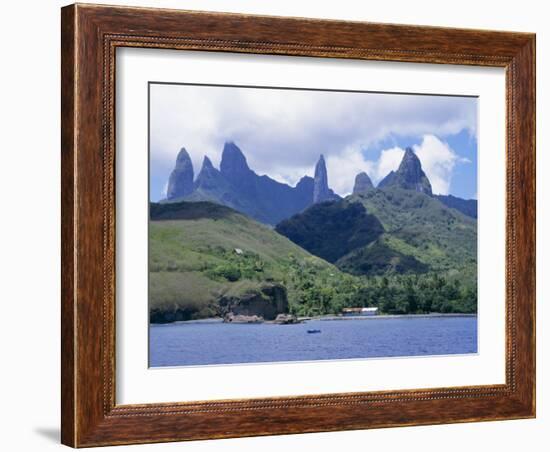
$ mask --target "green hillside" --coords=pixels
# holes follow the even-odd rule
[[[332,262],[343,271],[354,274],[374,275],[393,274],[420,274],[435,270],[446,275],[459,272],[466,279],[472,279],[476,273],[477,235],[475,220],[445,205],[431,196],[411,190],[392,188],[388,189],[370,189],[362,193],[349,196],[343,200],[317,204],[277,225],[276,230],[313,254]]]
[[[346,238],[346,243],[355,243],[359,246],[336,261],[343,271],[326,261],[313,255],[273,230],[227,207],[208,202],[186,202],[150,205],[149,250],[150,267],[149,280],[150,320],[156,323],[221,316],[241,305],[253,306],[266,319],[278,312],[288,312],[299,315],[337,314],[343,307],[360,306],[378,306],[382,313],[451,312],[475,312],[477,301],[474,278],[465,277],[469,272],[451,266],[447,272],[431,271],[436,262],[449,263],[449,258],[443,258],[436,252],[422,254],[423,248],[403,239],[399,234],[407,232],[407,228],[390,229],[390,225],[372,235],[358,226],[355,220],[365,217],[364,208],[358,208],[357,199],[364,203],[368,212],[383,201],[386,209],[393,202],[412,202],[406,198],[399,200],[367,194],[346,202],[355,206],[349,211],[344,207],[344,215],[336,209],[339,219],[336,224],[352,224],[357,234]],[[435,234],[427,249],[434,250],[443,237]],[[376,228],[381,226],[370,214],[368,224]],[[467,227],[457,219],[456,227]],[[410,216],[424,218],[424,214],[417,213]],[[360,269],[366,265],[372,265],[366,272]],[[324,223],[328,228],[329,218],[324,218]],[[373,242],[365,247],[364,240]],[[322,235],[321,227],[314,230]],[[331,236],[323,238],[330,242]]]
[[[389,246],[382,240],[376,240],[368,245],[356,249],[339,259],[336,264],[341,270],[353,274],[362,275],[411,274],[422,274],[428,272],[430,268],[427,264],[423,263],[411,255],[406,254],[396,250]]]
[[[357,278],[341,273],[337,268],[325,261],[310,254],[270,228],[254,221],[227,207],[207,202],[182,202],[169,204],[151,204],[150,210],[151,218],[149,233],[150,267],[150,304],[151,320],[159,322],[209,317],[219,315],[226,300],[235,300],[257,296],[265,298],[266,287],[282,287],[286,292],[290,312],[302,315],[310,315],[334,311],[351,302],[358,286]]]
[[[378,240],[378,246],[387,248],[389,254],[394,253],[410,256],[431,270],[452,276],[460,272],[464,281],[474,281],[477,273],[477,221],[449,207],[432,197],[412,190],[392,189],[374,189],[363,193],[349,197],[348,201],[361,202],[368,212],[376,216],[384,226],[385,232]]]

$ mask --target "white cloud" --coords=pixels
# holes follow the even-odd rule
[[[228,140],[234,140],[245,154],[251,168],[259,174],[264,174],[293,185],[305,174],[312,175],[315,164],[321,153],[326,157],[331,187],[341,195],[351,191],[355,174],[365,170],[375,181],[381,179],[390,170],[396,168],[400,159],[398,148],[384,150],[377,162],[364,159],[362,149],[374,149],[379,142],[394,135],[413,136],[435,135],[441,137],[467,130],[476,135],[476,99],[439,96],[401,95],[266,89],[213,87],[182,85],[151,85],[150,131],[152,171],[157,167],[165,172],[172,168],[179,150],[183,146],[188,150],[197,175],[204,155],[208,155],[215,166],[219,165],[223,143]],[[425,151],[430,171],[440,178],[435,184],[445,191],[446,167],[432,163],[433,143],[423,143],[420,149],[428,145],[432,151]]]
[[[414,151],[421,161],[424,170],[432,186],[432,191],[436,194],[448,194],[454,167],[458,161],[469,162],[467,159],[460,158],[449,145],[433,135],[425,135],[420,145],[413,146]]]
[[[363,171],[370,175],[373,171],[373,162],[365,160],[359,146],[352,146],[345,149],[340,153],[331,155],[326,159],[329,186],[336,192],[344,196],[352,192],[355,178],[358,173]]]

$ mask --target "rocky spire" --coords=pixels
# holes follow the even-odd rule
[[[220,172],[226,180],[239,190],[251,193],[255,191],[255,178],[256,174],[249,168],[246,158],[240,148],[233,142],[225,142],[222,153],[222,157],[220,165]]]
[[[328,178],[325,160],[323,155],[321,154],[315,168],[314,180],[313,193],[313,202],[316,203],[321,202],[329,198],[330,198],[330,191],[328,185]]]
[[[246,158],[238,146],[233,142],[225,142],[222,153],[222,157],[220,165],[220,172],[229,179],[233,179],[237,180],[244,175],[248,175],[251,171],[247,163]]]
[[[214,171],[214,172],[218,172],[218,170],[214,168],[214,167],[211,161],[208,156],[204,156],[202,164],[201,169],[198,176],[197,177],[197,181],[203,174],[203,176]]]
[[[353,194],[363,193],[369,189],[373,188],[373,185],[371,180],[369,176],[364,172],[357,174],[353,190]]]
[[[379,183],[378,188],[384,188],[395,187],[417,191],[432,196],[432,190],[430,182],[422,169],[421,162],[411,148],[407,148],[397,171],[392,171]]]
[[[205,170],[207,171],[213,169],[214,169],[213,165],[211,161],[208,156],[204,156],[201,170]]]
[[[193,184],[194,172],[192,163],[188,153],[185,148],[181,148],[178,154],[175,167],[169,178],[167,190],[167,200],[185,197],[193,191]]]
[[[195,190],[201,188],[205,188],[209,189],[215,187],[218,181],[222,176],[218,170],[214,168],[210,159],[206,156],[204,156],[202,166],[194,185]]]

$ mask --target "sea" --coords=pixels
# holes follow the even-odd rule
[[[397,316],[387,318],[381,317],[338,320],[309,320],[299,324],[280,325],[267,323],[251,324],[232,324],[215,321],[180,322],[168,324],[152,324],[149,328],[149,367],[218,365],[304,361],[448,355],[477,353],[477,317],[473,316]]]

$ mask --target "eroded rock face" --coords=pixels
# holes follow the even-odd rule
[[[255,174],[248,166],[246,158],[240,148],[234,142],[225,142],[222,154],[222,158],[220,164],[220,171],[222,175],[236,187],[244,190],[248,189],[249,190],[254,188]]]
[[[178,154],[175,167],[170,175],[167,188],[167,199],[170,200],[184,197],[193,192],[193,181],[194,175],[193,166],[189,155],[185,148],[181,148]]]
[[[224,318],[230,313],[235,316],[256,316],[261,317],[266,320],[274,320],[279,314],[288,312],[288,304],[286,288],[279,284],[264,284],[259,290],[239,296],[222,297],[219,302],[221,311]]]
[[[373,188],[373,184],[369,176],[364,172],[362,172],[356,175],[353,191],[353,195],[354,194],[362,193],[368,190]]]
[[[407,148],[397,171],[392,171],[379,183],[378,188],[392,188],[392,187],[412,190],[432,196],[432,190],[431,185],[426,175],[422,169],[421,162],[411,148]]]

